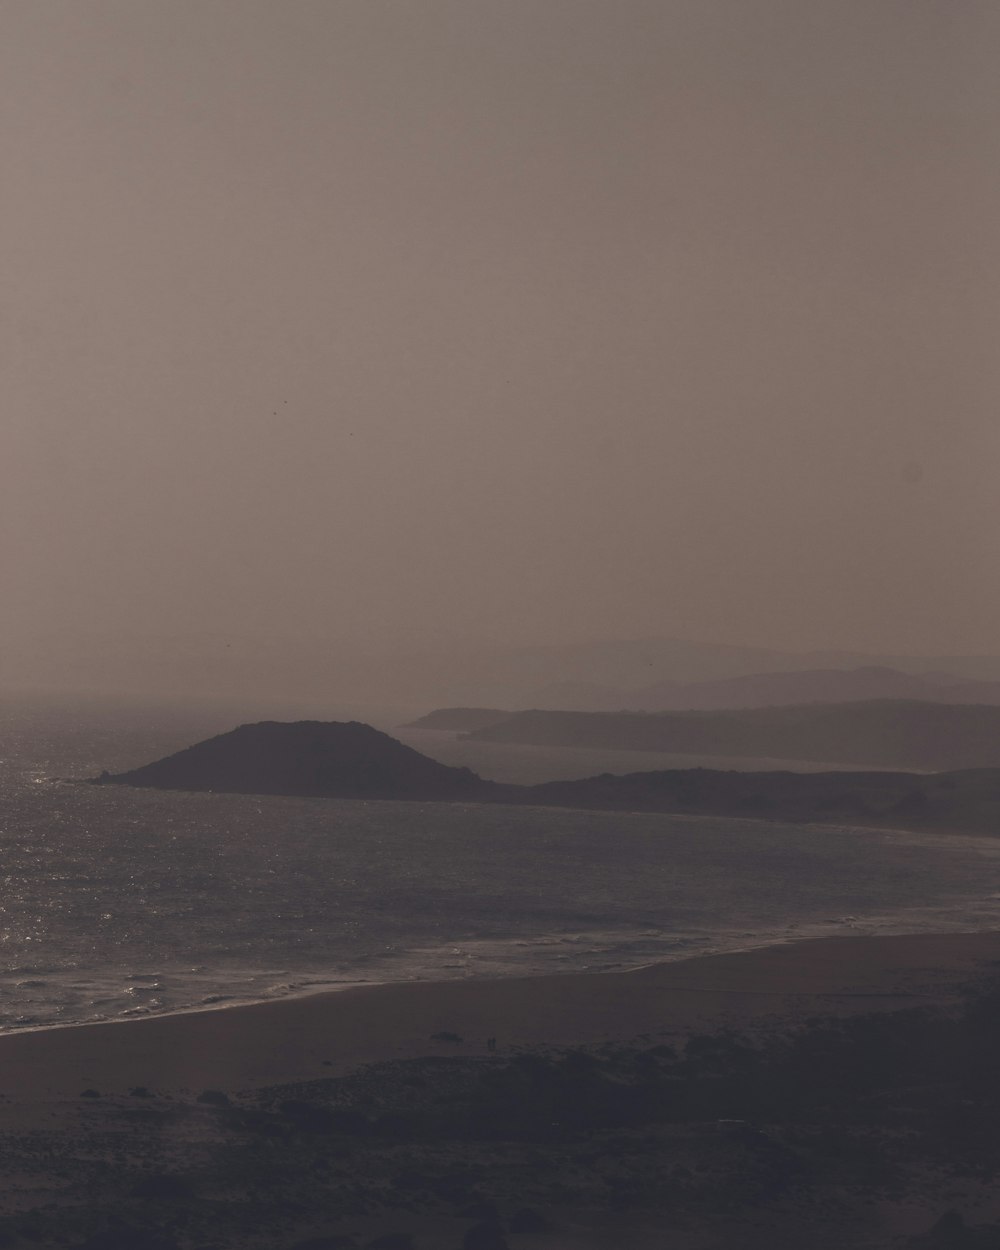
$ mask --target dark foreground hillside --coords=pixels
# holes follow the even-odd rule
[[[844,1250],[1000,1250],[1000,1068],[1000,999],[994,979],[979,983],[957,1010],[922,1005],[865,1015],[815,1017],[798,1028],[764,1020],[755,1032],[717,1031],[570,1047],[502,1047],[495,1053],[469,1055],[459,1034],[439,1044],[450,1053],[251,1090],[166,1091],[153,1081],[124,1095],[93,1088],[34,1121],[0,1109],[0,1245],[109,1250],[581,1250]]]
[[[1000,707],[893,700],[874,700],[834,705],[815,704],[737,710],[656,713],[524,711],[469,733],[476,740],[546,746],[603,748],[798,760],[821,760],[870,768],[932,770],[1000,767]]]

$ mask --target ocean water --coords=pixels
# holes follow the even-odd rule
[[[839,827],[544,809],[171,793],[80,784],[80,778],[145,762],[236,723],[230,716],[163,709],[106,709],[95,704],[59,709],[8,705],[0,722],[0,1030],[110,1019],[274,997],[353,982],[602,970],[807,936],[1000,927],[1000,839],[922,835]],[[492,772],[520,781],[558,774],[565,761],[516,748]],[[440,738],[437,753],[448,762],[479,763],[457,739]],[[434,738],[423,734],[419,746],[431,753]]]

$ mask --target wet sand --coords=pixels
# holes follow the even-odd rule
[[[962,988],[1000,961],[1000,932],[819,939],[656,965],[624,972],[540,977],[358,986],[292,999],[116,1023],[56,1028],[0,1037],[0,1095],[20,1104],[76,1098],[86,1088],[117,1094],[141,1085],[159,1093],[212,1089],[242,1091],[345,1073],[366,1063],[441,1055],[486,1055],[488,1038],[496,1037],[499,1054],[516,1047],[583,1045],[640,1038],[673,1039],[726,1027],[749,1031],[785,1028],[812,1017],[955,1003]],[[434,1040],[436,1034],[453,1034],[462,1040]]]

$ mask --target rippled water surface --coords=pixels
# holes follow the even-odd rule
[[[804,935],[1000,927],[1000,842],[815,826],[543,809],[198,795],[88,786],[65,780],[147,761],[230,725],[169,712],[38,712],[8,707],[0,736],[0,1028],[123,1016],[278,995],[327,983],[609,968]],[[462,747],[442,738],[441,755],[456,763]],[[529,758],[508,771],[539,769]]]

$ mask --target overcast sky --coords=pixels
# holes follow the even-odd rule
[[[534,641],[663,635],[772,646],[960,652],[1000,651],[1000,263],[1000,6],[989,0],[0,0],[3,434],[0,461],[0,616],[11,640],[56,628],[86,633],[328,635],[333,639]]]

